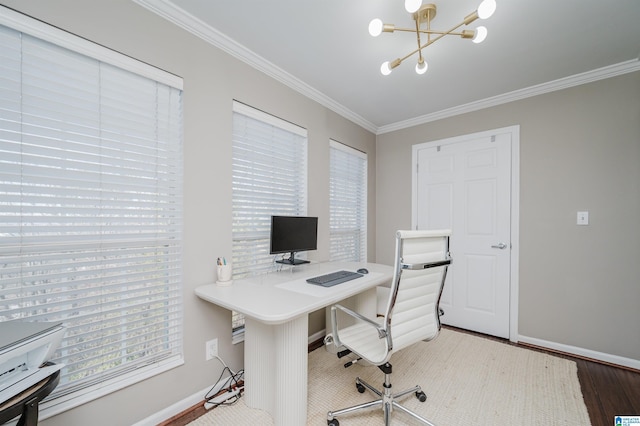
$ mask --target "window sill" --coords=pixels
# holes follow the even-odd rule
[[[180,354],[171,358],[163,360],[123,375],[69,394],[60,396],[49,401],[46,401],[40,404],[39,419],[42,420],[52,417],[109,394],[175,368],[184,364],[184,359]]]

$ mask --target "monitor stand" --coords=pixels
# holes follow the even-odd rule
[[[276,264],[277,263],[288,265],[299,265],[301,264],[310,263],[310,261],[301,259],[295,259],[295,252],[291,252],[289,258],[287,259],[276,260]]]

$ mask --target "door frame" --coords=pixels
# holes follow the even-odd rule
[[[497,134],[504,133],[511,133],[511,240],[509,313],[509,340],[518,343],[518,319],[519,297],[519,217],[520,161],[520,125],[514,125],[485,131],[416,144],[412,146],[412,214],[411,227],[416,230],[417,225],[417,171],[418,151],[422,149],[463,142],[472,139],[490,137]]]

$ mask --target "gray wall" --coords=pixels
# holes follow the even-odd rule
[[[81,0],[0,0],[2,4],[184,77],[185,208],[184,259],[185,365],[42,422],[46,426],[132,424],[214,383],[220,371],[217,361],[204,361],[204,341],[218,337],[220,355],[234,370],[242,366],[243,345],[230,344],[230,312],[199,300],[193,293],[194,287],[214,280],[213,258],[231,253],[231,103],[234,98],[308,128],[310,144],[309,213],[328,218],[328,138],[333,138],[369,153],[369,259],[392,264],[394,230],[411,225],[410,173],[412,144],[517,124],[521,125],[520,334],[640,360],[640,261],[640,235],[637,220],[640,215],[640,74],[636,73],[416,127],[376,137],[365,130],[126,0],[93,1]],[[319,250],[313,254],[316,260],[328,259],[328,230],[326,221],[320,223]],[[575,227],[576,210],[590,210],[590,226]],[[324,312],[311,317],[310,334],[324,328]]]
[[[93,1],[79,0],[4,0],[0,3],[58,27],[168,71],[184,78],[184,312],[184,339],[185,365],[44,421],[42,425],[127,425],[141,420],[212,385],[222,370],[217,360],[205,361],[204,341],[217,337],[219,341],[219,355],[233,370],[242,367],[243,344],[231,345],[231,313],[199,299],[194,294],[194,287],[214,281],[215,259],[219,256],[231,257],[231,118],[232,100],[236,99],[307,128],[309,137],[309,214],[320,216],[319,249],[310,256],[316,260],[328,260],[328,181],[329,137],[368,153],[370,169],[369,194],[369,252],[372,261],[375,250],[375,135],[202,41],[128,0]],[[314,314],[310,320],[310,335],[324,328],[324,310]]]
[[[377,171],[377,260],[385,264],[392,261],[394,230],[411,226],[411,165],[412,145],[445,138],[520,124],[520,184],[519,335],[640,361],[640,211],[640,72],[628,74],[378,136],[377,145],[378,166]],[[589,226],[576,226],[576,213],[583,210],[590,212]]]

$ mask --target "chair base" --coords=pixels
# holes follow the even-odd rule
[[[391,393],[391,385],[390,381],[391,365],[387,363],[378,367],[385,373],[385,379],[382,392],[370,385],[359,377],[356,378],[356,387],[361,394],[367,389],[377,395],[379,398],[369,402],[342,409],[335,411],[329,411],[327,415],[327,424],[330,426],[339,426],[339,422],[335,417],[361,410],[367,410],[375,408],[382,408],[384,417],[384,422],[385,426],[391,425],[391,416],[394,409],[398,409],[424,424],[428,426],[435,426],[432,422],[422,417],[398,403],[396,400],[412,393],[423,403],[427,399],[425,394],[418,385],[412,388],[396,393]]]

